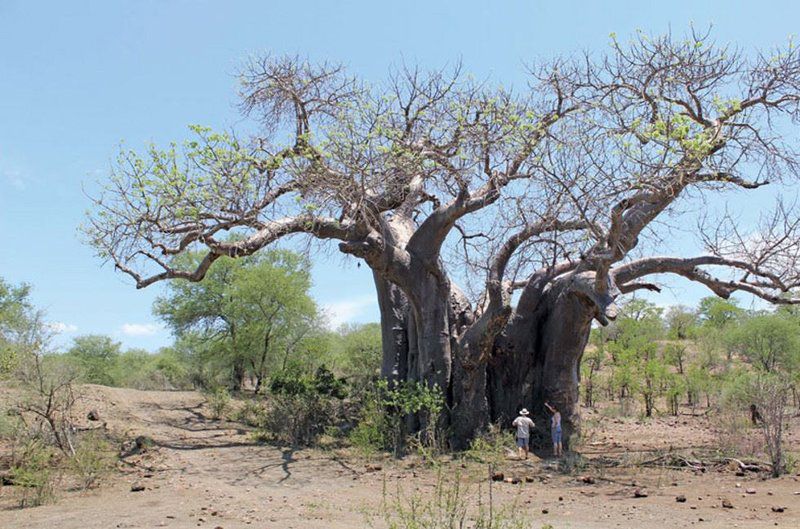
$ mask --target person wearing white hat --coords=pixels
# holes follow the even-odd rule
[[[511,424],[517,428],[516,438],[516,442],[518,453],[520,457],[528,458],[530,434],[531,429],[535,427],[535,423],[529,418],[529,411],[525,408],[519,411],[519,415]]]

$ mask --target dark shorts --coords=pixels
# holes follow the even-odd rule
[[[516,444],[518,448],[528,448],[529,444],[529,438],[516,437]]]
[[[551,431],[551,435],[553,444],[557,444],[561,442],[562,442],[562,430],[559,426],[559,428],[553,429]]]

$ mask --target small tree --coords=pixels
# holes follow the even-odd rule
[[[75,361],[81,372],[81,378],[85,382],[110,386],[114,384],[113,372],[121,353],[121,344],[104,335],[87,335],[74,338],[72,347],[67,352],[67,357]]]
[[[789,371],[800,362],[800,328],[787,318],[773,314],[761,314],[744,320],[732,335],[734,345],[743,355],[749,361],[759,369],[768,372],[774,372],[778,370]]]
[[[33,439],[45,441],[55,446],[65,454],[71,456],[75,454],[73,437],[74,425],[73,409],[78,396],[73,390],[73,385],[78,377],[78,372],[68,363],[62,362],[53,356],[46,355],[45,351],[50,337],[45,326],[41,324],[35,326],[39,331],[36,339],[32,341],[32,351],[21,364],[17,375],[22,384],[24,394],[13,407]]]
[[[790,389],[790,384],[785,376],[766,373],[758,373],[748,378],[744,395],[747,402],[755,405],[760,414],[761,419],[758,423],[763,435],[767,452],[772,465],[772,477],[778,477],[786,471],[783,449],[783,441],[786,429],[787,407]]]
[[[671,339],[683,340],[691,337],[698,322],[698,314],[687,307],[680,305],[670,307],[665,316],[665,321],[668,328],[668,334]]]

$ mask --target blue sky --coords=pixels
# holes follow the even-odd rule
[[[748,48],[778,45],[800,29],[800,7],[793,1],[682,1],[660,2],[622,1],[375,1],[212,1],[166,0],[54,2],[0,0],[0,238],[0,277],[13,282],[27,281],[35,287],[33,299],[62,330],[61,344],[82,333],[108,333],[129,347],[157,348],[171,339],[149,310],[162,285],[139,291],[109,266],[102,267],[89,248],[80,243],[77,228],[88,205],[83,189],[90,192],[105,173],[120,141],[137,148],[152,140],[159,143],[186,137],[186,124],[197,123],[219,128],[235,126],[240,119],[235,108],[235,70],[249,54],[259,52],[296,53],[345,63],[353,73],[377,82],[384,78],[388,68],[404,60],[435,68],[461,59],[468,71],[509,85],[524,80],[523,63],[542,57],[606,46],[611,31],[623,37],[639,29],[650,32],[683,31],[691,23],[702,28],[713,22],[715,39]],[[373,321],[378,319],[370,273],[332,254],[314,261],[315,297],[332,311],[335,321]],[[694,302],[706,292],[680,282],[657,300],[664,304]],[[768,200],[763,194],[749,209],[755,210]]]

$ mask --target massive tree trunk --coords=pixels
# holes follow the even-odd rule
[[[537,295],[534,307],[526,306],[524,299],[496,342],[493,356],[489,366],[489,388],[492,419],[507,424],[523,406],[530,409],[541,436],[546,438],[549,427],[549,418],[543,406],[544,402],[549,402],[561,412],[565,448],[580,431],[579,399],[580,363],[590,332],[592,320],[597,317],[615,317],[616,309],[613,303],[613,295],[601,295],[591,290],[589,278],[576,276],[557,280],[543,287]]]
[[[486,429],[491,420],[507,426],[522,406],[531,409],[542,437],[548,437],[549,420],[543,405],[546,400],[561,410],[565,447],[579,432],[579,367],[594,318],[615,317],[614,294],[599,294],[594,289],[594,275],[586,274],[555,279],[541,278],[524,293],[514,313],[509,316],[506,309],[472,326],[472,313],[466,300],[446,282],[430,281],[418,278],[410,292],[413,303],[396,286],[376,275],[375,280],[381,311],[382,332],[384,336],[382,374],[389,379],[418,381],[439,385],[445,393],[449,410],[450,443],[454,449],[465,449],[477,434]],[[505,326],[499,334],[492,326]]]

